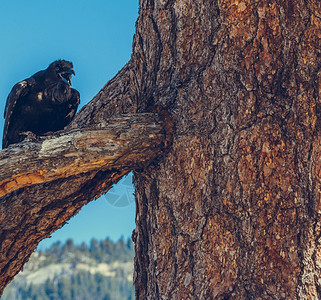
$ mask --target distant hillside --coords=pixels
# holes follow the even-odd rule
[[[24,266],[24,271],[18,274],[5,290],[1,300],[80,300],[86,300],[90,299],[101,300],[125,300],[134,299],[134,291],[132,283],[133,271],[133,259],[134,255],[133,244],[129,238],[126,242],[122,239],[114,243],[107,238],[102,241],[92,240],[88,247],[84,242],[79,246],[74,245],[73,240],[67,240],[65,244],[55,243],[45,251],[37,251],[31,257],[28,263]]]

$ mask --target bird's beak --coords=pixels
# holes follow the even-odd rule
[[[75,75],[75,71],[72,69],[70,69],[65,72],[68,73]]]
[[[68,69],[66,70],[62,71],[64,72],[59,73],[60,78],[67,84],[70,86],[71,86],[71,76],[74,75],[75,75],[75,71],[72,69]]]

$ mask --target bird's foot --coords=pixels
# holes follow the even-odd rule
[[[37,135],[30,131],[25,131],[27,132],[22,132],[19,134],[22,138],[25,141],[32,142],[36,142],[37,140]]]

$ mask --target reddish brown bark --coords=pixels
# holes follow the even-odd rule
[[[319,159],[320,155],[319,115],[320,107],[321,25],[320,1],[176,1],[142,1],[134,43],[133,61],[143,94],[141,107],[164,104],[171,113],[176,125],[176,132],[171,150],[165,158],[156,164],[135,174],[137,212],[135,280],[137,299],[315,299],[320,297],[320,225],[319,221],[320,201]]]

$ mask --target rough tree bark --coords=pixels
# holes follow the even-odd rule
[[[93,128],[78,129],[66,132],[60,131],[49,136],[29,137],[23,143],[9,147],[0,153],[0,197],[19,189],[41,183],[47,183],[62,178],[105,169],[113,170],[124,169],[133,169],[154,158],[163,147],[166,140],[161,120],[157,115],[149,114],[128,114],[121,117],[110,119],[106,122],[101,122]]]
[[[69,129],[87,128],[120,113],[153,111],[155,107],[161,107],[169,112],[175,124],[173,143],[168,153],[148,166],[135,171],[136,204],[137,208],[136,222],[137,227],[133,235],[136,249],[134,278],[137,299],[321,299],[321,224],[319,220],[321,209],[321,138],[319,132],[321,85],[321,5],[319,0],[264,1],[256,0],[233,1],[227,0],[140,0],[140,8],[133,45],[133,55],[129,62],[76,117]],[[34,192],[54,196],[57,190],[68,186],[75,187],[71,196],[41,211],[43,217],[30,223],[35,229],[50,218],[51,212],[59,209],[63,215],[66,201],[74,203],[70,215],[78,211],[81,201],[97,196],[106,190],[104,183],[108,174],[97,172],[60,180],[49,184],[41,184]],[[20,189],[17,193],[21,206],[29,204],[28,189]],[[26,257],[22,243],[15,257]],[[14,239],[9,230],[2,240]],[[45,234],[38,232],[38,240]]]
[[[136,243],[135,282],[137,299],[321,299],[321,193],[321,141],[320,137],[321,55],[321,5],[319,0],[288,0],[282,1],[232,0],[141,0],[132,63],[135,90],[141,111],[153,105],[164,105],[173,117],[176,127],[172,148],[165,158],[135,174],[137,214],[134,238]]]

